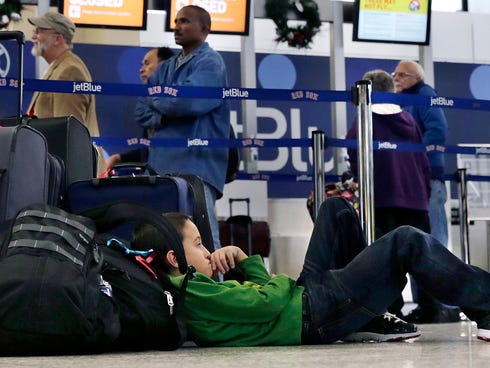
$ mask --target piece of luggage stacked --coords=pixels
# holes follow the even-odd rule
[[[258,254],[263,257],[269,257],[271,238],[269,224],[265,221],[254,221],[250,215],[250,198],[229,198],[230,216],[226,221],[219,221],[219,225],[220,241],[222,245],[234,245],[239,247],[248,255]],[[245,202],[247,207],[247,215],[233,215],[233,202]]]
[[[12,221],[0,225],[0,355],[17,355],[74,354],[124,350],[173,350],[181,346],[186,340],[186,329],[182,317],[185,288],[193,270],[190,266],[183,271],[186,276],[180,287],[173,285],[168,275],[152,263],[159,250],[165,250],[164,245],[152,243],[136,252],[132,252],[127,241],[114,245],[107,240],[112,229],[119,224],[132,220],[152,225],[168,241],[178,254],[183,254],[182,244],[176,230],[161,214],[141,204],[127,201],[122,201],[91,209],[81,216],[71,214],[58,208],[44,204],[29,205],[21,210]]]
[[[64,185],[65,167],[62,159],[51,154],[45,136],[37,130],[26,125],[22,115],[23,79],[23,54],[25,38],[23,33],[18,31],[11,31],[7,32],[0,32],[0,41],[7,40],[17,41],[19,57],[17,84],[17,97],[16,116],[0,120],[0,222],[13,218],[19,210],[29,203],[46,203],[58,206],[62,198]]]
[[[157,175],[150,170],[150,172],[134,176],[114,176],[106,178],[95,178],[74,182],[66,190],[65,207],[69,212],[77,213],[102,204],[122,200],[133,200],[144,204],[162,213],[167,212],[180,212],[190,215],[198,228],[204,245],[210,251],[214,250],[212,236],[206,206],[203,183],[201,179],[194,175]],[[121,236],[128,237],[130,229],[127,227],[118,231]],[[125,170],[129,167],[124,164]],[[142,170],[132,170],[138,172]]]

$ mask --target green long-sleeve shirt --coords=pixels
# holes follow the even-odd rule
[[[296,345],[301,343],[302,317],[302,297],[303,287],[296,285],[295,281],[284,275],[279,275],[271,277],[265,268],[260,256],[251,256],[236,265],[245,273],[245,282],[230,281],[218,282],[198,272],[188,283],[185,301],[185,309],[189,339],[202,346],[244,346],[267,345]],[[184,276],[172,278],[174,283],[180,286]]]

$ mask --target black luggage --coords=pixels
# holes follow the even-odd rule
[[[192,216],[200,232],[204,246],[210,251],[214,250],[212,236],[207,213],[202,180],[196,176],[190,175],[175,176],[171,175],[141,175],[133,177],[125,176],[102,178],[73,182],[67,189],[65,200],[65,206],[70,212],[77,213],[107,203],[122,200],[130,200],[145,204],[161,213],[168,212],[181,212]],[[131,230],[129,225],[125,225],[125,229],[119,229],[117,234],[123,237],[128,237]]]
[[[250,198],[229,198],[230,212],[230,217],[225,221],[219,221],[219,225],[220,241],[222,245],[226,245],[230,244],[240,247],[246,254],[250,255],[257,254],[263,257],[268,257],[270,252],[270,246],[271,240],[269,224],[265,221],[254,221],[250,216]],[[233,215],[233,202],[245,202],[247,206],[247,215]]]
[[[109,347],[113,350],[144,350],[148,349],[165,350],[173,350],[181,346],[186,340],[186,330],[183,307],[187,282],[196,269],[185,265],[183,246],[179,235],[170,223],[159,213],[140,203],[125,201],[120,201],[89,210],[82,214],[95,220],[99,248],[104,256],[103,279],[111,285],[113,297],[118,306],[121,325],[121,334]],[[154,265],[154,257],[158,251],[166,249],[155,243],[149,244],[150,249],[144,244],[138,244],[145,249],[131,249],[132,243],[112,237],[112,230],[116,225],[130,221],[150,225],[156,228],[166,241],[173,245],[168,248],[175,249],[182,273],[186,275],[180,287],[175,286],[165,272]]]
[[[71,115],[64,117],[48,118],[40,119],[34,118],[27,121],[28,124],[41,132],[46,138],[48,145],[48,149],[50,153],[62,159],[65,165],[66,176],[64,185],[67,187],[75,181],[91,179],[97,176],[97,159],[88,129],[85,125],[73,116]]]
[[[59,160],[49,154],[45,138],[41,133],[29,126],[23,124],[13,127],[0,127],[0,222],[13,218],[21,208],[34,203],[45,203],[57,205],[61,190],[61,178],[63,174],[63,165]]]
[[[23,208],[0,234],[0,354],[63,354],[101,351],[120,334],[120,326],[118,310],[113,298],[100,289],[107,287],[101,276],[103,261],[102,255],[95,242],[95,225],[91,219],[70,214],[58,208],[43,204],[37,204]]]
[[[1,133],[0,144],[0,221],[13,217],[25,205],[33,203],[48,203],[54,205],[59,205],[63,195],[65,166],[59,157],[50,155],[46,151],[46,141],[42,142],[38,134],[34,134],[34,130],[7,129],[24,123],[29,119],[22,114],[23,92],[23,57],[25,38],[23,33],[19,31],[1,31],[0,36],[0,41],[16,41],[18,48],[17,79],[8,79],[9,85],[14,83],[17,93],[15,107],[16,107],[15,116],[0,118],[0,129],[6,129]],[[9,103],[8,99],[3,99],[3,107]]]

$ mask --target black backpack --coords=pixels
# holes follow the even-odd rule
[[[111,349],[122,350],[142,350],[146,349],[163,350],[174,350],[181,346],[186,340],[186,330],[183,315],[183,306],[186,286],[189,278],[194,271],[193,267],[187,267],[181,239],[174,228],[161,214],[142,204],[128,201],[119,201],[82,212],[85,215],[93,219],[97,227],[99,246],[104,255],[104,266],[102,272],[103,277],[111,286],[114,299],[120,308],[121,335],[111,345]],[[147,262],[153,251],[161,250],[157,244],[152,245],[152,251],[137,251],[131,250],[127,241],[115,238],[110,235],[110,231],[120,225],[126,225],[130,223],[143,223],[152,225],[172,243],[174,248],[182,248],[175,253],[180,255],[179,264],[185,265],[181,270],[186,276],[180,288],[173,285],[167,274]]]
[[[119,336],[120,326],[117,306],[112,298],[100,290],[105,286],[101,276],[103,261],[102,254],[94,241],[95,229],[93,220],[72,214],[48,205],[40,204],[25,207],[11,222],[2,225],[3,229],[0,240],[0,354],[61,354],[103,351],[109,343]]]

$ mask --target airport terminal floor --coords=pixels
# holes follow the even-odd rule
[[[259,347],[235,348],[201,348],[187,345],[174,352],[165,352],[153,351],[137,353],[123,353],[81,356],[39,357],[0,357],[0,367],[5,368],[45,368],[65,368],[69,367],[86,368],[144,368],[149,367],[236,368],[259,368],[263,367],[272,368],[296,367],[307,368],[330,367],[355,368],[362,367],[419,368],[488,367],[490,359],[490,344],[475,339],[476,325],[470,322],[458,322],[460,323],[419,325],[422,335],[413,342],[384,343],[338,343],[329,345],[311,346]]]

